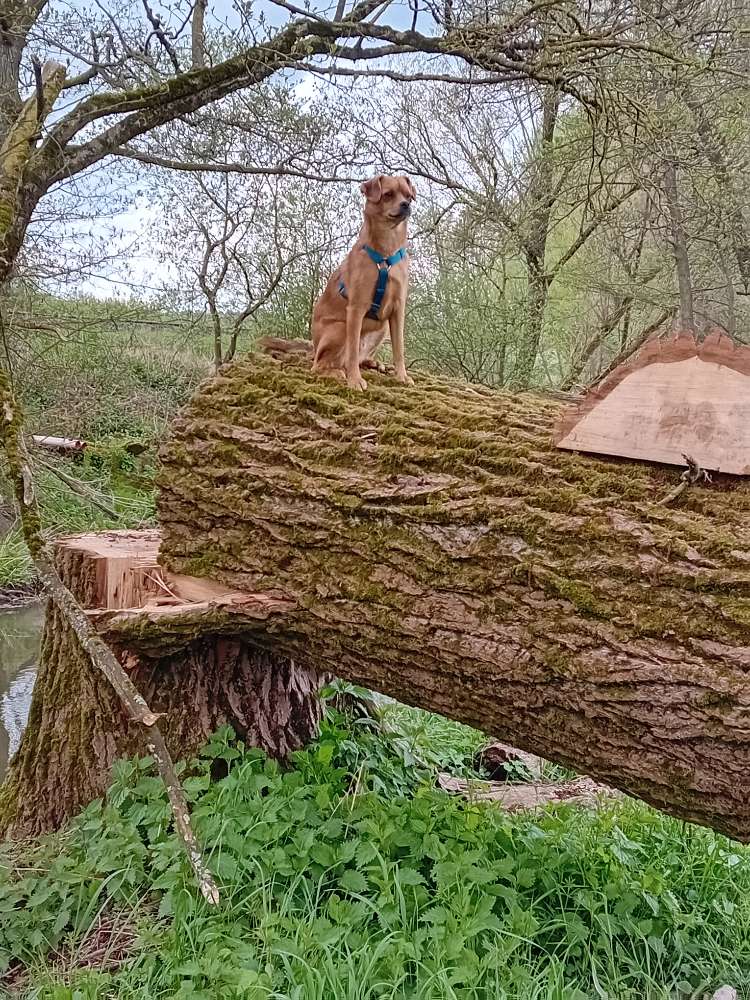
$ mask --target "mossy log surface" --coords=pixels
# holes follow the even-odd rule
[[[285,655],[475,726],[533,753],[568,764],[680,816],[750,840],[750,485],[740,478],[688,489],[672,508],[657,503],[678,481],[678,470],[590,458],[554,449],[551,432],[561,404],[539,395],[513,396],[422,377],[412,389],[368,372],[369,390],[362,395],[315,376],[300,364],[251,357],[226,368],[202,386],[178,419],[162,452],[159,513],[163,536],[160,560],[170,572],[210,577],[272,603],[264,620],[246,626],[253,639]],[[144,623],[131,622],[132,638]]]

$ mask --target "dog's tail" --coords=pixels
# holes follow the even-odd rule
[[[312,357],[313,349],[312,342],[299,339],[292,340],[275,337],[262,337],[256,343],[258,348],[264,353],[277,358],[280,358],[292,355]]]

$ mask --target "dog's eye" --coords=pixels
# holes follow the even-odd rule
[[[392,191],[389,191],[384,193],[383,197],[385,198],[383,199],[390,199],[394,196]]]

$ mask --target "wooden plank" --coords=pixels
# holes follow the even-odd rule
[[[715,331],[700,343],[688,334],[649,341],[636,356],[616,369],[578,403],[566,410],[556,425],[554,441],[559,448],[684,466],[683,454],[691,455],[703,469],[739,475],[750,475],[750,349]]]

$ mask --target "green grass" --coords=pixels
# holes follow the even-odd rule
[[[213,910],[198,896],[169,823],[168,806],[148,760],[119,764],[107,800],[90,805],[65,835],[39,847],[7,853],[0,880],[0,955],[5,966],[24,962],[23,996],[40,1000],[182,998],[275,1000],[563,1000],[697,997],[725,982],[748,986],[750,906],[750,854],[725,838],[671,819],[628,799],[591,810],[562,806],[544,813],[511,816],[490,805],[471,805],[435,791],[427,777],[404,795],[388,780],[375,792],[342,762],[358,732],[334,716],[319,740],[286,770],[238,744],[223,730],[185,772],[195,825],[221,885],[222,903]],[[135,942],[126,958],[105,970],[114,952],[95,929],[100,915],[127,928]],[[409,766],[391,746],[392,733],[384,738],[400,770]],[[97,940],[96,968],[81,971]],[[431,724],[400,708],[412,727]],[[218,781],[208,777],[218,764],[229,772]]]
[[[53,462],[68,476],[80,482],[91,495],[117,514],[112,518],[88,498],[73,491],[46,468],[36,465],[34,479],[41,510],[43,531],[46,537],[111,528],[136,528],[151,523],[154,515],[153,465],[137,472],[132,468],[133,460],[115,444],[101,448],[86,459],[86,464],[80,466],[65,460],[56,460],[45,456],[44,461]],[[17,526],[0,538],[0,587],[16,586],[28,583],[33,575],[30,558]],[[6,494],[8,488],[0,476],[0,495]]]
[[[188,331],[170,326],[168,316],[163,327],[125,324],[124,319],[142,316],[152,324],[159,323],[160,314],[112,303],[62,302],[37,297],[33,304],[36,318],[52,326],[61,325],[55,334],[27,334],[14,340],[13,360],[16,387],[24,404],[27,432],[84,438],[89,444],[83,461],[52,457],[45,450],[33,451],[35,481],[42,509],[43,526],[47,537],[89,530],[137,527],[152,521],[154,504],[152,483],[156,448],[180,405],[188,399],[196,384],[211,371],[209,346],[202,325]],[[17,528],[0,538],[0,587],[28,583],[33,572]],[[54,463],[66,474],[82,481],[104,504],[118,512],[116,517],[107,516],[95,504],[73,492],[42,464]],[[148,449],[142,458],[132,458],[126,447],[136,441]],[[9,498],[10,490],[0,460],[0,498]]]

